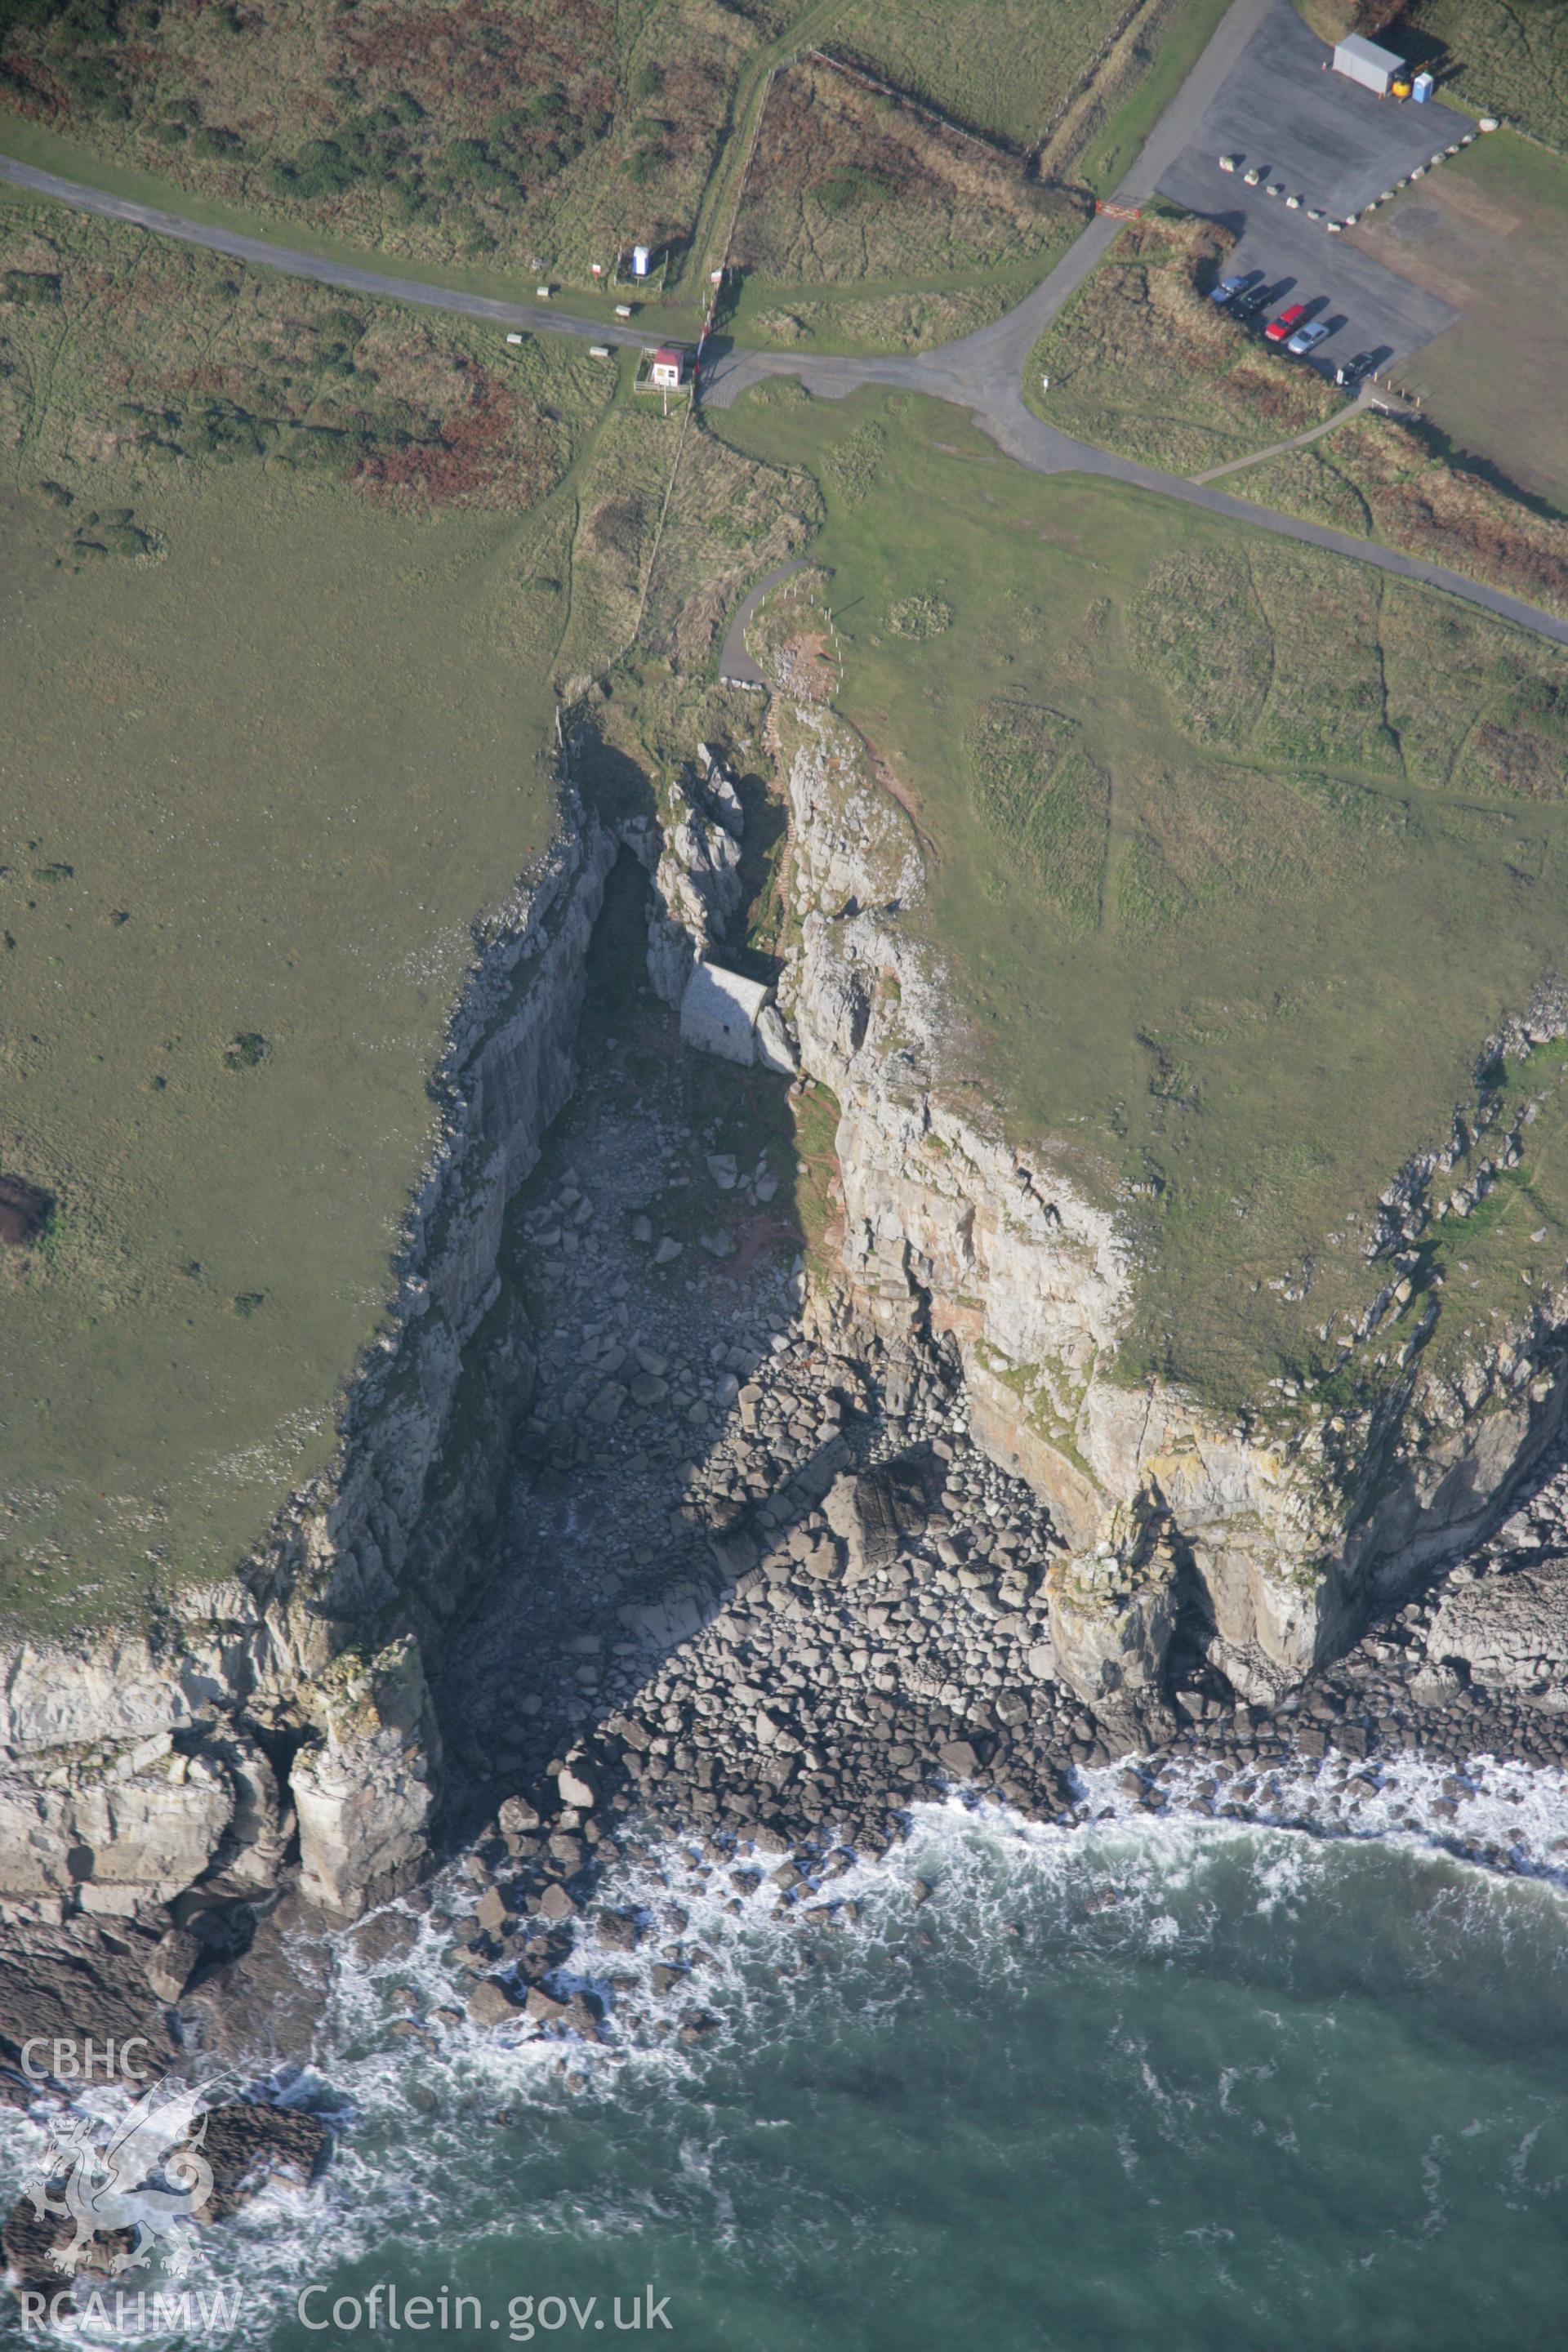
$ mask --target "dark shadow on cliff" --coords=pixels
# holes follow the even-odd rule
[[[841,1474],[858,1467],[873,1417],[903,1412],[912,1370],[895,1348],[850,1366],[805,1341],[797,1303],[807,1259],[837,1254],[837,1104],[825,1088],[709,1057],[681,1045],[676,1014],[648,990],[645,960],[648,880],[626,854],[612,871],[590,952],[578,1042],[579,1084],[514,1207],[507,1278],[521,1288],[540,1359],[494,1532],[433,1659],[431,1679],[447,1759],[447,1851],[476,1836],[511,1795],[558,1819],[560,1767],[586,1748],[601,1787],[596,1822],[617,1821],[637,1794],[605,1760],[624,1710],[658,1717],[652,1690],[669,1654],[717,1615],[813,1522]],[[779,833],[769,829],[760,789],[744,794],[754,849],[748,898],[776,888]],[[784,1795],[763,1756],[745,1794],[764,1819]],[[970,1735],[986,1747],[986,1727],[933,1706],[931,1740]],[[930,1349],[923,1376],[952,1380],[956,1366]],[[744,1466],[715,1447],[745,1432]],[[794,1421],[786,1439],[776,1433],[780,1396]],[[696,1817],[702,1818],[704,1783],[689,1780]],[[589,1848],[584,1822],[563,1832]],[[911,1456],[934,1470],[923,1440]]]
[[[636,818],[652,818],[658,812],[650,779],[638,761],[612,740],[595,717],[590,714],[579,719],[572,752],[573,776],[589,811],[613,830]]]

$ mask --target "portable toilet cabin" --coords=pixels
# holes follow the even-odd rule
[[[650,248],[645,245],[635,245],[632,253],[632,268],[634,278],[642,279],[648,276],[650,268]]]
[[[1389,94],[1396,79],[1404,76],[1404,60],[1395,54],[1358,35],[1351,35],[1335,45],[1332,56],[1333,69],[1383,98]]]
[[[1418,103],[1426,103],[1431,99],[1435,87],[1435,79],[1431,72],[1424,70],[1415,76],[1412,87],[1412,99]]]

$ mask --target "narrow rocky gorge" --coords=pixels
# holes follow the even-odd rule
[[[1425,1596],[1418,1588],[1497,1524],[1511,1485],[1552,1462],[1563,1405],[1556,1301],[1539,1297],[1436,1444],[1271,1409],[1222,1428],[1182,1394],[1119,1388],[1108,1370],[1136,1272],[1115,1219],[943,1084],[950,992],[911,923],[925,885],[919,836],[852,735],[820,702],[776,693],[748,758],[772,772],[789,806],[774,1009],[744,1068],[685,1047],[675,1011],[699,959],[744,955],[740,804],[724,762],[704,753],[616,835],[567,796],[571,825],[544,873],[482,948],[442,1073],[443,1137],[409,1222],[395,1323],[355,1381],[338,1470],[299,1503],[244,1570],[132,1634],[15,1644],[4,1669],[3,1895],[26,1985],[73,1967],[124,1998],[123,1976],[220,2047],[224,2000],[254,2016],[298,1907],[340,1921],[407,1890],[465,1839],[489,1910],[461,1928],[479,2016],[560,2022],[562,1974],[604,1858],[647,1820],[702,1833],[722,1854],[772,1855],[781,1893],[809,1892],[832,1853],[879,1851],[915,1800],[962,1783],[1049,1819],[1074,1812],[1085,1768],[1200,1748],[1223,1774],[1320,1752],[1563,1755],[1552,1698],[1568,1667],[1568,1619],[1558,1571],[1568,1507],[1553,1483],[1491,1549]],[[1389,1195],[1396,1253],[1441,1167],[1437,1153]],[[1142,1801],[1162,1802],[1155,1767],[1134,1768]]]

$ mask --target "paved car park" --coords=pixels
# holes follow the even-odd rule
[[[1160,177],[1159,193],[1232,230],[1240,240],[1226,272],[1261,271],[1271,294],[1267,313],[1300,301],[1331,329],[1309,362],[1330,372],[1337,362],[1370,349],[1383,363],[1398,359],[1440,333],[1461,315],[1454,305],[1405,279],[1327,229],[1329,219],[1343,220],[1475,130],[1474,120],[1445,105],[1383,99],[1322,65],[1329,53],[1287,0],[1276,0],[1207,110],[1195,137]],[[1245,172],[1263,168],[1261,184],[1247,186]],[[1234,173],[1220,169],[1222,155],[1241,159]],[[1300,197],[1300,209],[1288,209],[1286,196]]]

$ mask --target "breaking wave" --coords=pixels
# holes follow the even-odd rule
[[[1462,1769],[1331,1759],[1230,1772],[1185,1759],[1160,1771],[1158,1811],[1124,1764],[1081,1774],[1077,1823],[1045,1827],[959,1795],[913,1811],[907,1843],[875,1862],[838,1853],[819,1883],[781,1890],[775,1856],[723,1856],[671,1838],[609,1868],[601,1898],[641,1923],[635,1952],[583,1933],[558,1990],[592,1990],[605,2005],[604,2040],[469,2024],[447,1932],[414,1912],[410,1948],[374,1962],[339,1935],[314,2064],[271,2085],[333,2122],[333,2161],[307,2194],[270,2193],[205,2239],[189,2286],[242,2290],[228,2342],[259,2348],[384,2340],[385,2294],[474,2297],[479,2333],[520,2341],[667,2295],[676,2343],[932,2347],[984,2334],[990,2347],[1142,2345],[1156,2318],[1168,2346],[1371,2341],[1390,2326],[1428,2347],[1519,2344],[1568,2283],[1557,2212],[1568,2161],[1568,2063],[1558,2055],[1568,1986],[1568,1778],[1485,1758]],[[11,2114],[0,2125],[0,2187],[12,2198],[43,2143],[39,2122]],[[314,2326],[335,2304],[362,2312],[381,2281],[378,2326]],[[455,1874],[440,1898],[455,1913],[472,1894]],[[215,2340],[177,2331],[137,2337],[149,2345]]]

